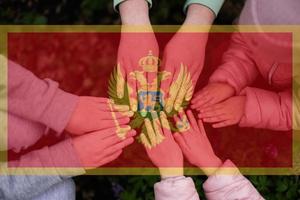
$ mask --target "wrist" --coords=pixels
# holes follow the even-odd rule
[[[170,168],[165,167],[167,168],[159,168],[160,176],[161,174],[161,179],[165,179],[177,177],[182,177],[184,175],[183,168],[184,167]]]
[[[188,6],[187,14],[186,18],[184,22],[184,25],[210,25],[212,24],[215,17],[214,13],[208,8],[207,7],[200,4],[192,4]]]
[[[216,156],[212,156],[205,165],[205,167],[202,166],[204,165],[197,165],[197,167],[198,167],[203,171],[206,176],[209,176],[215,173],[215,171],[216,171],[221,167],[223,163],[221,159]]]
[[[126,0],[119,5],[119,9],[122,23],[124,25],[147,25],[152,23],[150,23],[149,14],[149,9],[147,1],[143,0]]]

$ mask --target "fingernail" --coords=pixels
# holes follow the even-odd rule
[[[132,130],[131,129],[132,137],[136,135],[138,133],[134,130]]]

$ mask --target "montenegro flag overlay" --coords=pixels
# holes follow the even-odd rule
[[[203,37],[208,43],[199,41],[198,45],[202,45],[203,52],[199,52],[200,67],[184,60],[177,62],[164,62],[162,53],[167,43],[179,28],[175,26],[154,26],[155,36],[159,45],[159,49],[142,49],[139,38],[147,38],[151,40],[149,33],[142,28],[134,28],[120,32],[122,27],[114,26],[0,26],[1,79],[0,92],[1,129],[0,146],[1,165],[0,174],[57,174],[64,175],[85,173],[92,174],[159,174],[157,167],[173,170],[180,168],[176,163],[159,166],[153,160],[161,161],[168,156],[172,157],[175,153],[168,149],[169,139],[188,144],[183,135],[194,131],[203,133],[211,145],[211,151],[223,162],[230,160],[244,174],[300,174],[300,139],[299,135],[300,117],[300,91],[299,70],[300,32],[297,26],[262,26],[258,28],[254,26],[214,26],[208,34],[205,29],[191,28],[183,31],[180,36],[188,38],[193,42],[193,37]],[[209,83],[228,83],[234,88],[234,96],[246,98],[242,107],[233,100],[218,102],[202,90]],[[173,60],[177,60],[190,53],[179,45],[173,47]],[[186,160],[184,166],[185,174],[202,174],[199,169]],[[156,158],[150,157],[157,148],[166,148],[165,153]],[[235,112],[242,113],[240,119],[231,121],[225,117]],[[209,152],[199,152],[198,156],[209,160]],[[202,168],[211,169],[221,167],[214,164],[208,164]],[[223,93],[222,89],[216,88],[214,93]],[[229,174],[233,166],[227,166]],[[96,100],[87,96],[100,97]],[[78,111],[77,118],[72,118]],[[93,101],[92,105],[84,103]],[[125,148],[117,150],[121,146]]]

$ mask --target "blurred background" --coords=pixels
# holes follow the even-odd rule
[[[111,0],[0,0],[0,24],[5,25],[33,25],[31,24],[40,25],[46,24],[55,25],[74,25],[78,24],[93,25],[105,25],[120,24],[120,20],[118,14],[113,11]],[[77,199],[92,200],[96,199],[115,200],[147,200],[154,199],[153,188],[154,183],[160,180],[159,176],[80,176],[75,178],[77,193]],[[248,176],[249,179],[266,199],[300,199],[300,185],[298,176]],[[177,25],[182,23],[185,16],[182,10],[183,0],[178,1],[154,0],[152,9],[150,11],[150,16],[152,24],[163,25]],[[96,96],[104,91],[103,83],[92,68],[85,75],[85,79],[77,83],[76,90],[74,90],[74,83],[65,81],[62,84],[62,88],[72,91],[77,94],[88,94]],[[215,24],[227,25],[232,24],[239,14],[243,6],[244,0],[226,0],[218,16],[215,21]],[[76,70],[72,73],[71,65],[84,68],[85,60],[78,64],[70,59],[69,64],[64,70],[58,70],[55,68],[40,69],[43,71],[42,77],[49,77],[59,81],[64,79],[66,72],[71,72],[73,76],[82,76],[81,72]],[[205,199],[201,185],[207,178],[203,176],[193,176],[195,183],[200,195],[201,199]],[[12,57],[30,65],[26,59],[16,53]],[[41,52],[48,60],[41,63],[51,63],[51,56],[46,52]],[[101,60],[97,65],[109,65],[105,61]],[[32,67],[32,70],[39,74],[39,68]],[[24,47],[23,53],[27,51],[29,47]],[[16,42],[16,46],[11,48],[20,48]],[[104,48],[109,49],[100,45],[99,50]],[[35,62],[31,66],[38,66]],[[109,74],[109,70],[102,73]],[[86,49],[81,49],[81,51],[89,51]],[[209,71],[202,72],[207,75]],[[90,41],[91,44],[95,41]]]

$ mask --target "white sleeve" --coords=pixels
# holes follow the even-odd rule
[[[259,193],[249,180],[248,180],[241,174],[236,166],[228,159],[214,174],[209,177],[203,185],[203,189],[208,200],[218,200],[222,199],[235,200],[262,200],[264,199]]]
[[[196,189],[193,180],[189,177],[179,176],[181,177],[174,177],[165,179],[159,182],[154,185],[155,199],[156,200],[172,200],[176,199],[185,200],[200,200]]]

